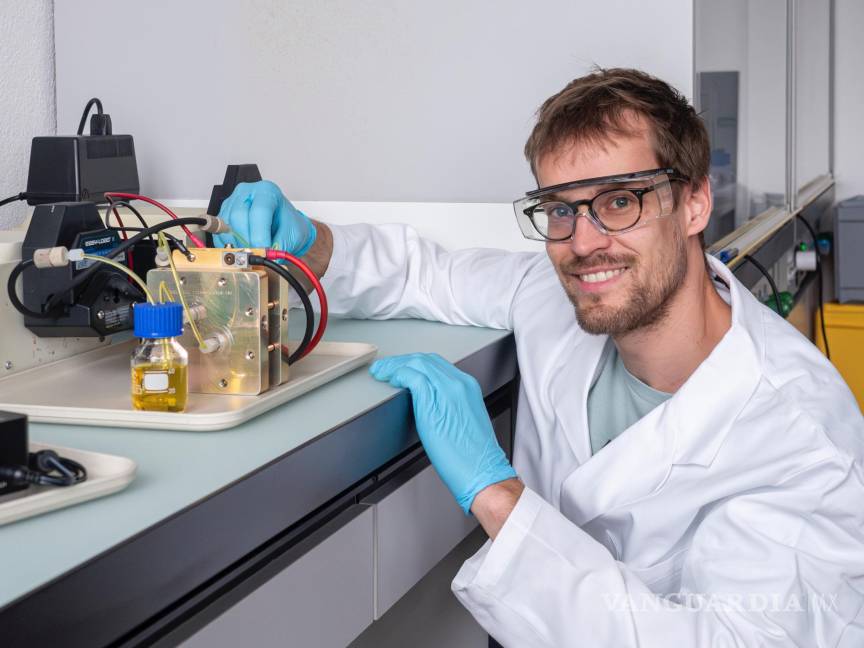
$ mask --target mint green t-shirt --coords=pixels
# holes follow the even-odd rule
[[[589,430],[592,454],[596,453],[629,427],[672,396],[654,389],[629,373],[625,367],[614,343],[610,340],[605,348],[600,360],[594,382],[589,392],[587,407]]]

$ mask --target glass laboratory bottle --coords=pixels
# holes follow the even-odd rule
[[[169,303],[159,304],[137,303],[133,311],[135,336],[139,338],[139,343],[133,351],[131,361],[131,396],[133,408],[139,410],[177,412],[183,411],[186,405],[188,392],[188,354],[176,338],[182,334],[183,310],[181,304]]]

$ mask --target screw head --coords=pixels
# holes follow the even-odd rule
[[[254,316],[255,312],[253,307],[249,306],[245,311],[246,316],[250,317]]]
[[[227,280],[223,277],[219,277],[221,278],[217,281],[217,285],[220,287],[224,287],[227,283]]]
[[[180,284],[183,285],[186,283],[186,279],[185,276],[180,276]]]
[[[96,318],[100,320],[103,320],[105,315],[104,312],[105,311],[99,310],[96,314]]]
[[[13,364],[12,361],[7,360],[4,364],[4,368],[7,370],[11,370],[13,368]]]
[[[227,387],[228,385],[228,381],[224,378],[219,380],[218,385],[219,387],[223,389]]]
[[[245,356],[247,360],[254,360],[256,356],[255,355],[254,351],[250,350],[246,352]]]
[[[281,318],[283,322],[289,321],[288,320],[288,309],[286,308],[282,310],[281,314]]]

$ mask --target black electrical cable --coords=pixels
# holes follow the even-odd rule
[[[168,239],[169,243],[173,244],[185,257],[191,261],[194,255],[184,243],[177,237],[167,232],[163,232],[163,235]],[[148,228],[123,226],[123,227],[108,226],[107,229],[123,232],[139,232],[146,231]]]
[[[169,242],[173,244],[190,262],[194,260],[194,255],[185,244],[180,239],[173,235],[163,231],[163,235],[167,238]]]
[[[84,109],[77,131],[77,135],[82,135],[87,118],[91,109],[95,104],[98,116],[103,114],[103,107],[101,101],[97,98],[93,97],[88,101]]]
[[[763,265],[750,255],[744,255],[743,258],[755,266],[765,277],[768,281],[773,292],[778,314],[785,318],[785,314],[783,312],[783,308],[781,304],[779,292],[773,278]]]
[[[816,256],[818,291],[820,328],[823,342],[825,347],[825,352],[826,358],[830,360],[830,351],[825,324],[824,309],[823,276],[822,261],[819,253],[818,244],[818,238],[815,230],[805,217],[799,213],[795,215],[807,228],[813,240],[814,252]]]
[[[20,261],[12,270],[7,281],[7,291],[10,302],[15,309],[23,315],[39,319],[49,319],[53,317],[51,314],[33,311],[26,307],[18,298],[15,285],[18,277],[25,269],[34,263],[32,259]]]
[[[28,466],[0,466],[0,479],[17,484],[47,485],[62,487],[72,486],[86,480],[87,474],[86,468],[78,462],[68,458],[59,456],[54,450],[44,450],[34,453],[30,453],[28,459]]]
[[[109,227],[109,219],[114,209],[121,207],[128,209],[132,213],[133,213],[141,224],[143,229],[146,229],[148,226],[141,213],[130,203],[126,201],[111,201],[109,198],[109,205],[106,210],[105,221],[106,227]],[[114,229],[123,230],[127,228],[120,227]],[[150,237],[152,241],[152,233]]]
[[[288,282],[298,295],[303,305],[305,313],[306,321],[304,335],[298,347],[288,358],[288,365],[292,364],[303,355],[311,340],[313,335],[314,323],[314,312],[312,308],[311,300],[298,279],[293,276],[285,267],[273,261],[267,259],[258,255],[249,255],[249,263],[252,265],[263,266],[275,272]]]
[[[42,312],[38,313],[25,307],[17,297],[15,286],[16,279],[26,267],[33,264],[32,259],[20,261],[12,270],[7,281],[7,291],[13,307],[23,315],[38,318],[51,318],[55,316],[50,313],[59,303],[66,291],[72,290],[86,281],[101,269],[98,264],[94,264],[75,276],[67,285],[63,286],[49,299]],[[151,234],[180,225],[203,225],[207,223],[207,219],[200,217],[184,217],[161,222],[145,229],[122,243],[112,252],[111,256],[118,256]]]
[[[29,468],[42,474],[44,479],[40,483],[58,486],[70,486],[80,482],[86,480],[87,472],[83,465],[69,458],[60,456],[57,452],[49,449],[29,454]],[[58,473],[59,477],[53,474]]]
[[[0,200],[0,207],[17,201],[26,199],[27,195],[24,191],[19,194]]]

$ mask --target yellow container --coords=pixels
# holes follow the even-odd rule
[[[829,345],[830,359],[842,376],[857,399],[860,408],[864,411],[864,304],[848,304],[828,303],[824,305],[825,313],[825,327]],[[825,348],[821,331],[820,312],[817,308],[815,315],[814,336],[816,345],[824,354]]]

